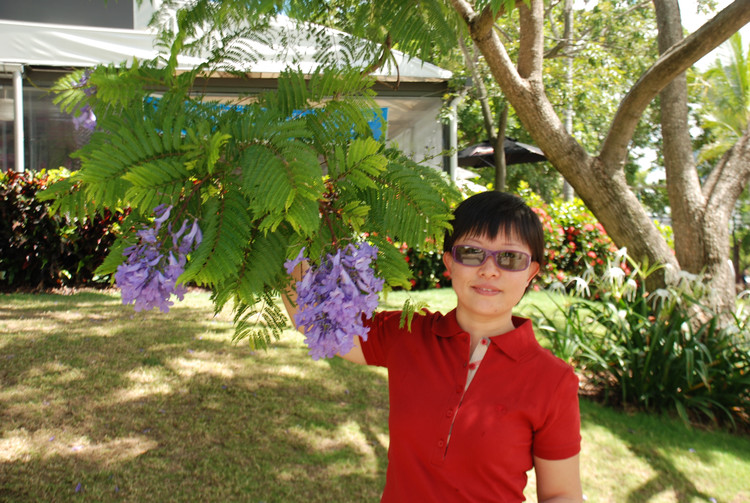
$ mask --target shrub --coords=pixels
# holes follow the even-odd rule
[[[102,263],[115,239],[115,234],[125,213],[106,210],[94,218],[82,220],[49,213],[49,203],[37,201],[35,195],[49,184],[68,175],[66,171],[18,173],[10,171],[0,174],[0,290],[35,290],[65,286],[102,285],[109,284],[109,276],[100,277],[95,274],[96,268]]]
[[[519,189],[521,195],[540,218],[545,230],[546,267],[541,270],[537,281],[546,287],[556,283],[567,284],[572,278],[583,275],[587,270],[592,270],[596,274],[603,274],[607,267],[607,263],[612,261],[617,249],[601,224],[585,206],[581,200],[576,198],[571,201],[555,200],[549,204],[545,202],[523,183]],[[622,263],[627,274],[627,264]]]
[[[728,317],[729,321],[721,324],[722,317],[702,305],[701,301],[707,295],[699,278],[682,274],[667,288],[648,293],[644,288],[644,279],[653,271],[634,266],[632,273],[626,276],[617,261],[624,259],[621,253],[603,276],[588,274],[591,282],[578,278],[574,296],[563,296],[564,301],[555,301],[558,309],[553,313],[539,311],[537,321],[541,332],[549,339],[553,351],[561,357],[574,362],[588,380],[603,390],[605,400],[629,405],[646,410],[662,410],[672,407],[686,422],[701,417],[716,422],[727,421],[735,426],[737,421],[747,424],[750,411],[750,318],[745,310]],[[591,300],[591,289],[598,291],[599,301]]]
[[[442,258],[443,254],[442,251],[430,249],[424,250],[414,247],[412,247],[405,243],[394,243],[394,246],[400,251],[408,265],[413,276],[411,280],[412,290],[422,290],[447,287],[451,285],[450,279],[447,275],[446,269]]]

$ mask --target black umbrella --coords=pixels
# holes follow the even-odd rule
[[[506,137],[504,140],[504,148],[506,165],[525,163],[532,163],[544,161],[546,158],[541,149],[535,146],[519,142],[512,138]],[[494,167],[494,148],[488,140],[465,148],[457,153],[458,162],[458,166],[465,167],[474,167],[489,166]]]

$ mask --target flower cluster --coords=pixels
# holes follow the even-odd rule
[[[97,119],[90,105],[86,104],[81,109],[78,115],[73,117],[73,124],[75,129],[81,129],[91,131],[95,129]],[[83,74],[78,82],[77,87],[82,89],[86,96],[92,96],[96,94],[96,86],[90,84],[89,79],[92,71],[88,68]]]
[[[154,211],[156,216],[153,226],[139,230],[137,234],[139,241],[136,245],[126,248],[122,253],[127,257],[126,262],[119,266],[115,275],[116,286],[121,289],[123,305],[133,303],[136,311],[150,310],[157,306],[163,312],[168,312],[173,302],[169,299],[173,293],[181,301],[186,291],[185,285],[177,285],[177,279],[184,271],[188,254],[201,243],[202,235],[196,219],[188,232],[189,220],[184,220],[179,230],[173,232],[171,224],[167,225],[167,238],[160,240],[159,233],[164,222],[169,218],[172,206],[160,205]],[[169,237],[171,237],[171,248],[164,249]]]
[[[333,254],[328,254],[318,267],[310,267],[296,287],[299,308],[294,320],[306,335],[305,341],[310,349],[309,354],[316,360],[322,357],[330,358],[338,354],[346,354],[354,347],[353,337],[358,335],[366,340],[369,329],[363,326],[363,318],[370,318],[378,303],[378,294],[382,289],[384,281],[376,277],[370,265],[377,255],[377,248],[364,242],[355,246],[351,244]],[[285,266],[289,274],[301,262],[305,260],[302,250],[295,260],[285,262]]]

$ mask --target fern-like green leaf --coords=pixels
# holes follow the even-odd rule
[[[237,279],[236,288],[238,298],[241,302],[249,303],[264,291],[274,286],[277,282],[280,274],[283,270],[283,265],[286,258],[286,251],[289,244],[288,237],[280,232],[256,235],[247,250],[241,273]]]
[[[268,291],[262,294],[258,300],[251,305],[239,302],[235,305],[234,322],[235,331],[233,341],[247,339],[251,347],[255,349],[266,349],[273,340],[278,340],[287,322],[287,318],[281,309],[275,302],[272,292]]]
[[[411,326],[414,315],[424,315],[423,311],[427,309],[428,305],[425,301],[420,301],[414,304],[409,298],[404,303],[399,325],[400,328],[407,327],[407,330],[411,331]]]
[[[202,222],[204,226],[202,243],[192,255],[180,280],[182,282],[193,280],[200,284],[215,286],[237,275],[243,263],[243,251],[250,240],[253,225],[248,211],[247,202],[238,191],[231,191],[221,197],[213,197],[204,205],[206,213]]]

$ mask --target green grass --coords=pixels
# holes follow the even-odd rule
[[[132,312],[114,293],[85,291],[70,295],[0,295],[0,502],[53,501],[351,502],[378,501],[384,481],[388,441],[387,420],[387,378],[384,370],[353,365],[338,359],[315,362],[308,357],[300,335],[290,330],[267,351],[253,351],[243,342],[233,345],[230,313],[214,317],[207,293],[192,292],[168,314]],[[585,401],[581,403],[583,427],[582,477],[588,501],[715,501],[732,503],[750,501],[750,438],[722,432],[687,429],[679,420],[642,414],[626,414]],[[449,310],[456,300],[450,290],[410,294],[416,299],[424,299],[435,309]],[[383,306],[397,309],[404,300],[404,292],[392,292]],[[547,302],[544,296],[532,292],[521,307],[521,313],[532,303]]]

